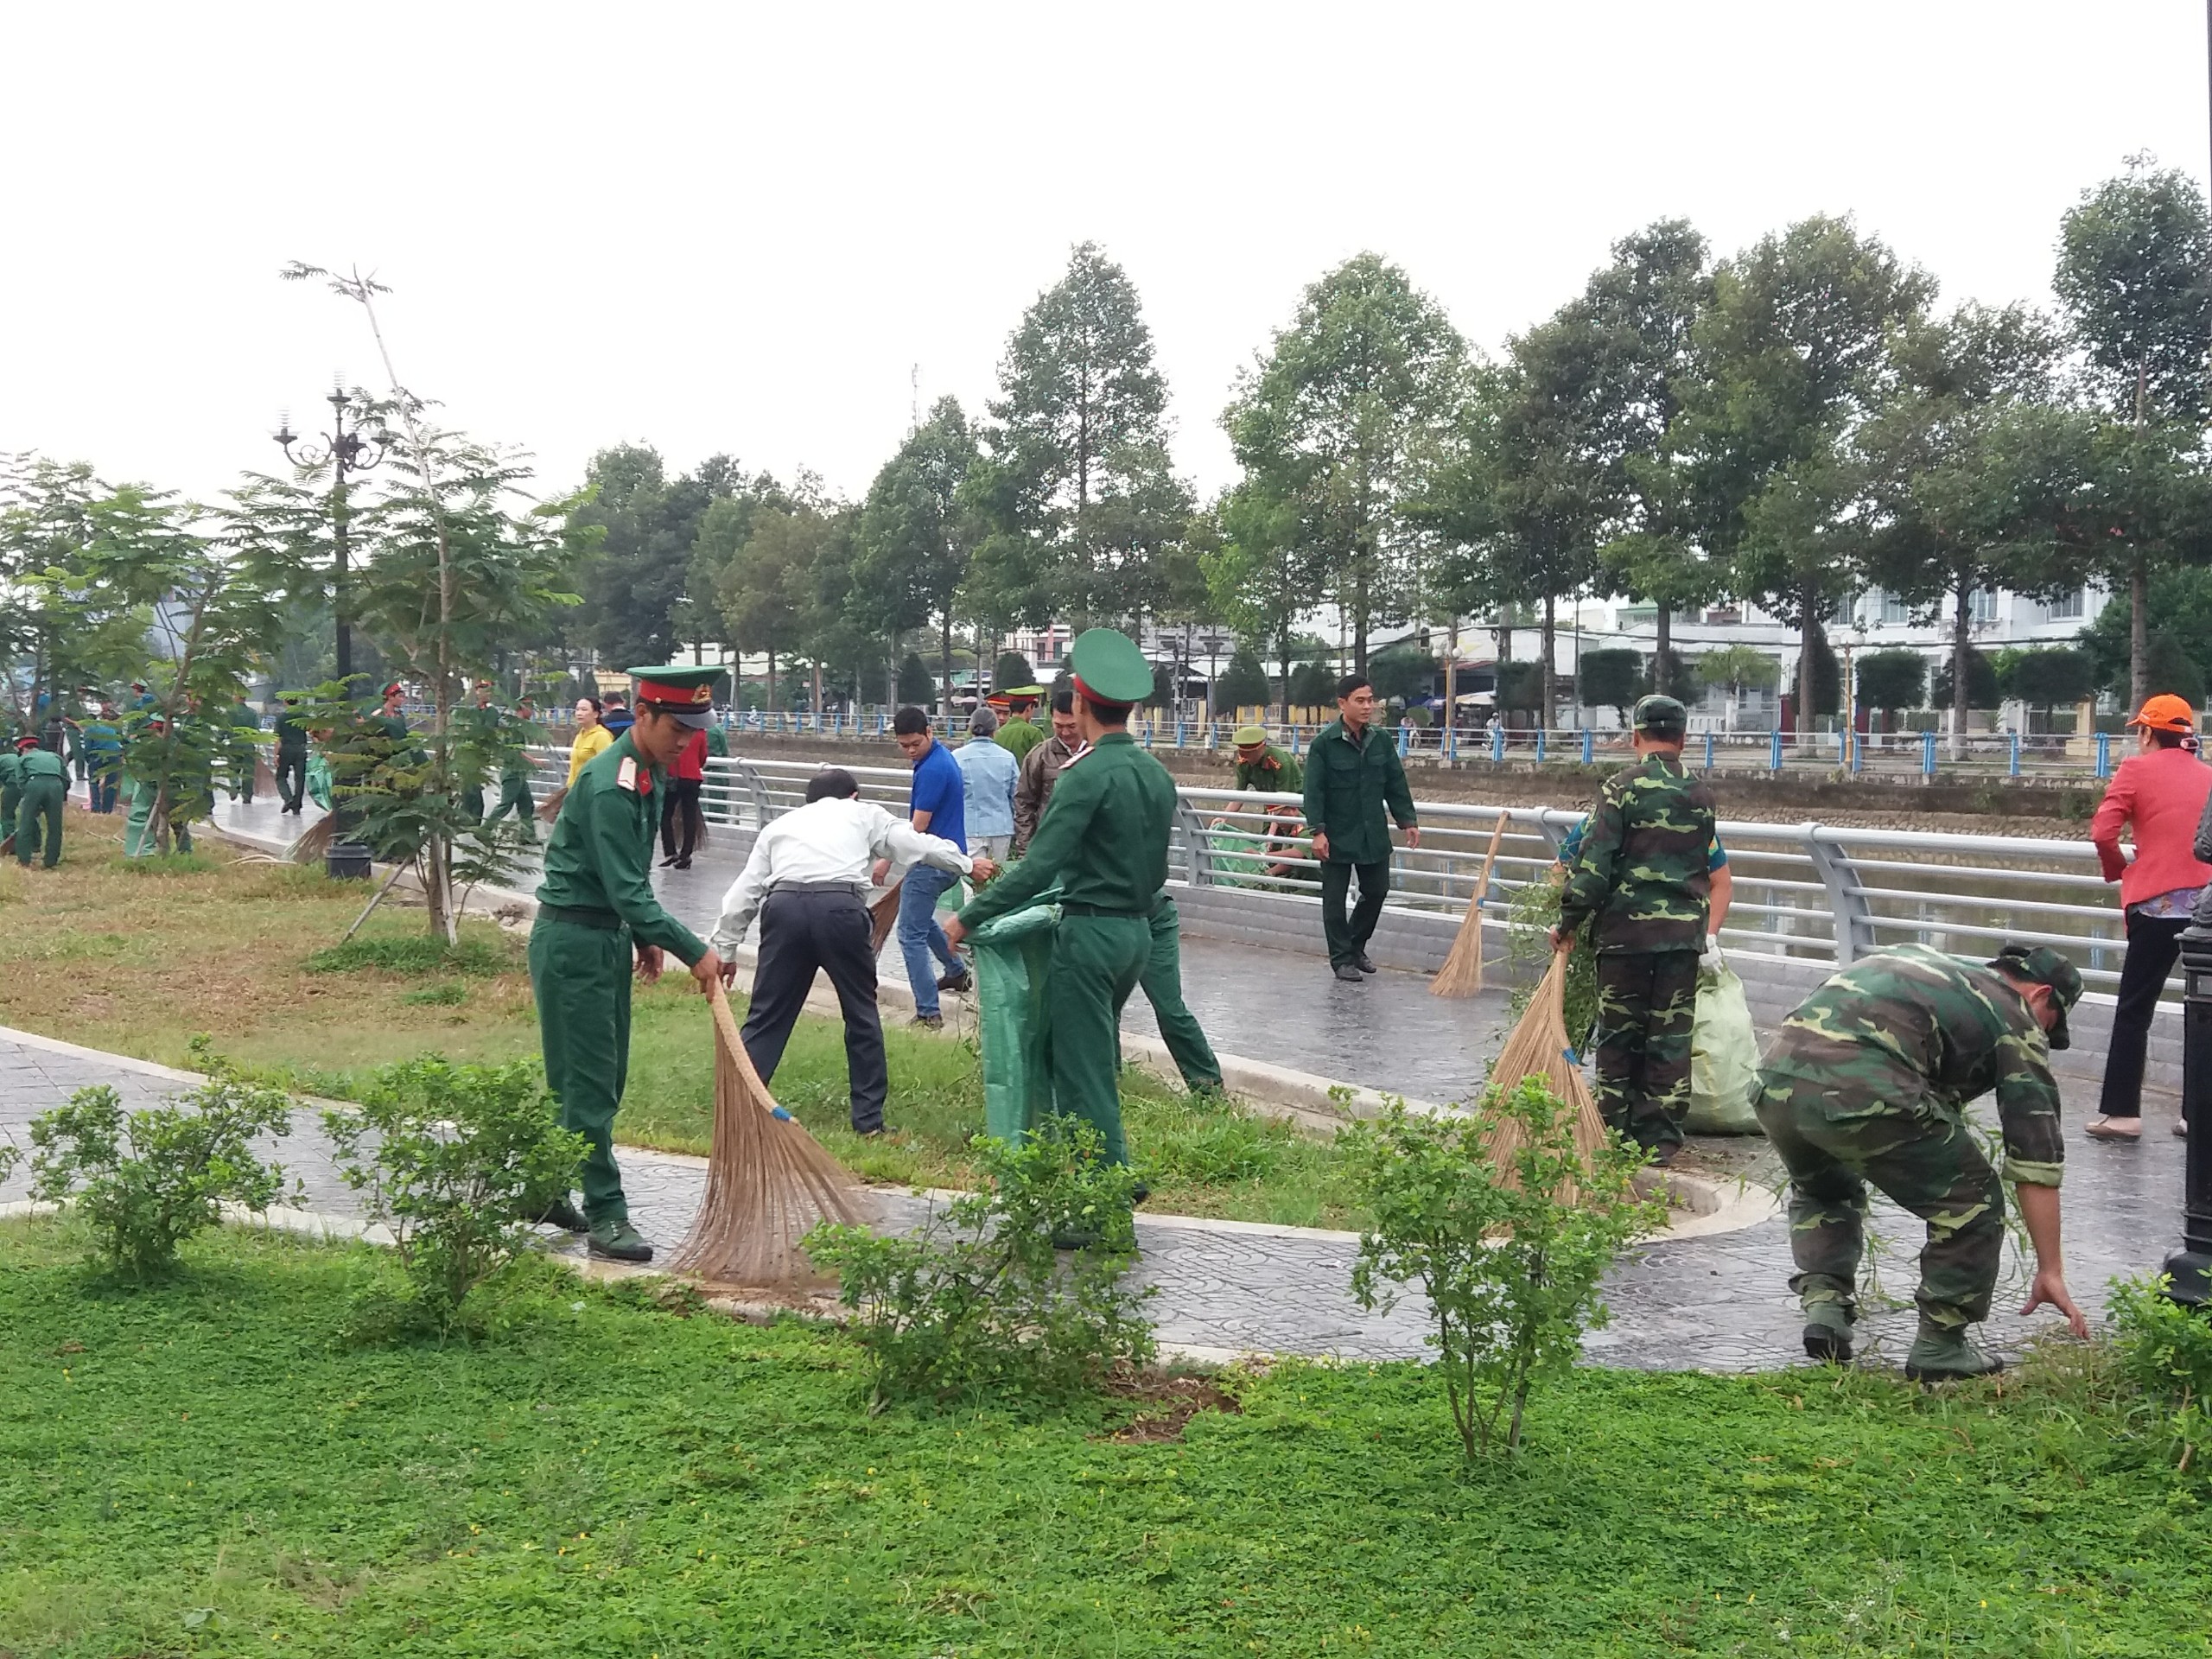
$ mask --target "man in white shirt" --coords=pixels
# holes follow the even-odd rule
[[[830,768],[810,780],[804,805],[769,823],[759,834],[745,869],[726,893],[713,938],[725,961],[724,982],[734,982],[734,952],[758,913],[762,934],[750,1007],[741,1034],[748,1055],[764,1083],[772,1078],[819,969],[827,972],[840,1000],[845,1027],[853,1129],[865,1136],[882,1134],[887,1084],[870,918],[865,904],[873,862],[880,857],[988,880],[997,868],[988,857],[970,857],[952,842],[920,832],[879,805],[860,801],[856,780],[846,771]]]

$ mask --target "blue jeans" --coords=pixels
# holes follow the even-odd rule
[[[918,1015],[935,1015],[940,1012],[932,956],[950,971],[963,969],[935,917],[938,898],[960,880],[954,873],[918,864],[902,880],[896,934]]]

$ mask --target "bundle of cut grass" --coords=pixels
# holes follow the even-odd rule
[[[1567,957],[1557,954],[1493,1064],[1488,1082],[1493,1089],[1511,1089],[1528,1077],[1541,1079],[1573,1115],[1573,1139],[1580,1160],[1587,1169],[1594,1154],[1605,1145],[1608,1132],[1583,1076],[1580,1064],[1568,1039],[1564,1021],[1564,997]],[[1511,1165],[1524,1135],[1517,1119],[1493,1114],[1485,1145],[1493,1161],[1512,1181]],[[1570,1203],[1575,1195],[1570,1191],[1559,1195]]]
[[[1486,854],[1465,917],[1445,964],[1432,981],[1431,995],[1444,998],[1465,998],[1479,993],[1484,988],[1484,972],[1482,910],[1485,903],[1501,842],[1510,823],[1510,813],[1501,812],[1494,827]]]
[[[825,1285],[828,1278],[813,1267],[798,1242],[819,1222],[861,1224],[872,1211],[864,1192],[790,1114],[778,1105],[750,1062],[721,987],[716,983],[710,995],[716,1046],[714,1130],[706,1193],[690,1233],[671,1258],[672,1269],[737,1287],[810,1288]]]

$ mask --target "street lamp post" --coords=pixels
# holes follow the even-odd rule
[[[2190,1126],[2185,1159],[2182,1248],[2167,1257],[2163,1268],[2170,1281],[2168,1295],[2180,1305],[2200,1308],[2212,1306],[2212,929],[2194,924],[2181,934],[2181,954],[2184,973],[2183,1109]]]
[[[346,476],[374,468],[383,458],[383,449],[346,426],[349,397],[341,386],[335,386],[327,400],[334,410],[334,425],[317,448],[290,431],[287,416],[273,437],[295,467],[313,467],[327,459],[333,468],[331,505],[334,540],[333,598],[336,677],[345,683],[353,673],[350,626],[346,606],[349,543]]]

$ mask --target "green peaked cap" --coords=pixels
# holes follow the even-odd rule
[[[1154,690],[1154,672],[1137,645],[1125,635],[1113,629],[1092,628],[1078,636],[1070,649],[1069,671],[1092,699],[1102,702],[1131,706],[1150,696]]]

